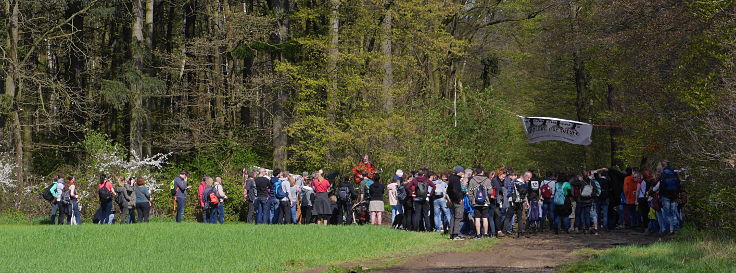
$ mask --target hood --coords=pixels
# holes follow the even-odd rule
[[[416,183],[428,183],[429,181],[430,180],[426,177],[424,176],[420,176],[415,178]]]

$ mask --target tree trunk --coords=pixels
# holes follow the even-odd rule
[[[142,119],[143,115],[143,92],[140,81],[130,82],[130,89],[132,93],[132,99],[130,102],[131,111],[129,139],[130,137],[130,148],[131,156],[143,157],[142,127],[143,123]],[[131,51],[133,62],[133,66],[137,73],[142,73],[143,69],[144,33],[144,7],[143,0],[133,0],[133,13],[134,19],[132,27]]]
[[[388,0],[386,4],[385,14],[382,23],[382,45],[381,50],[384,58],[383,63],[384,76],[383,79],[382,91],[384,98],[384,105],[383,110],[388,114],[392,113],[394,104],[392,91],[393,85],[393,74],[392,51],[392,17],[391,6],[394,0]]]
[[[20,113],[22,110],[18,102],[21,101],[21,93],[19,79],[18,41],[19,37],[18,25],[19,21],[19,0],[5,0],[5,13],[8,17],[6,48],[7,53],[6,70],[4,85],[5,94],[11,98],[11,115],[12,123],[11,127],[13,140],[12,144],[14,149],[15,157],[16,172],[18,181],[23,181],[25,169],[24,146],[23,130],[20,119]]]
[[[274,148],[273,155],[273,164],[275,168],[285,169],[288,156],[287,152],[288,140],[288,136],[286,132],[286,114],[284,106],[289,96],[286,83],[276,87],[277,96],[273,107],[274,113],[273,122],[273,144]],[[274,12],[278,17],[277,42],[279,44],[285,43],[289,38],[289,20],[287,15],[291,9],[290,0],[275,0],[273,3]],[[279,61],[284,62],[286,61],[284,54],[281,51],[278,55]]]
[[[334,121],[338,103],[334,97],[337,93],[338,87],[338,82],[337,65],[339,57],[339,12],[340,0],[330,0],[331,15],[330,16],[330,40],[327,65],[328,81],[328,91],[327,89],[328,107],[327,113],[329,121]]]

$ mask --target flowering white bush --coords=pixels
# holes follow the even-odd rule
[[[15,183],[16,181],[14,177],[14,172],[16,165],[8,158],[12,158],[6,153],[0,153],[0,188],[6,190],[7,188],[16,187]]]

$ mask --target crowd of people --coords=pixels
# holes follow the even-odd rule
[[[644,169],[628,168],[623,172],[605,168],[574,174],[556,174],[548,173],[540,177],[533,169],[518,173],[508,166],[488,171],[479,165],[473,168],[454,167],[451,172],[437,173],[426,168],[408,172],[397,169],[385,183],[366,155],[353,169],[353,175],[344,178],[341,183],[329,182],[322,170],[298,175],[277,169],[272,171],[262,168],[243,171],[243,197],[247,204],[246,222],[257,224],[362,224],[383,225],[384,212],[391,211],[386,217],[393,228],[415,231],[448,233],[453,241],[471,237],[475,238],[531,235],[540,232],[596,234],[612,229],[632,228],[647,233],[672,234],[683,225],[682,211],[687,200],[678,173],[665,161],[659,163],[654,172]],[[99,207],[93,221],[97,223],[125,223],[148,222],[152,196],[143,178],[102,177],[98,186]],[[51,224],[81,224],[81,217],[74,177],[60,177],[44,191],[44,197],[51,202]],[[223,186],[222,178],[204,176],[197,190],[202,223],[224,223],[225,216],[224,204],[229,198]],[[183,170],[172,182],[170,190],[173,197],[177,223],[183,220],[187,197],[189,173]],[[113,202],[118,204],[119,219],[115,219]],[[331,175],[332,180],[339,176]]]

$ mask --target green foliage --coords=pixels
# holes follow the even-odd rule
[[[46,271],[62,268],[71,272],[84,272],[95,271],[101,268],[113,268],[120,272],[139,272],[143,271],[172,272],[190,271],[201,272],[272,272],[299,271],[311,268],[361,261],[432,248],[447,241],[441,235],[430,233],[409,233],[382,227],[363,226],[271,225],[254,225],[238,224],[216,225],[189,223],[180,224],[166,223],[151,223],[147,224],[125,225],[37,226],[2,226],[4,236],[0,237],[0,255],[7,258],[0,266],[0,271],[7,272]],[[74,251],[61,251],[54,254],[53,262],[50,262],[48,252],[49,244],[55,244]]]

